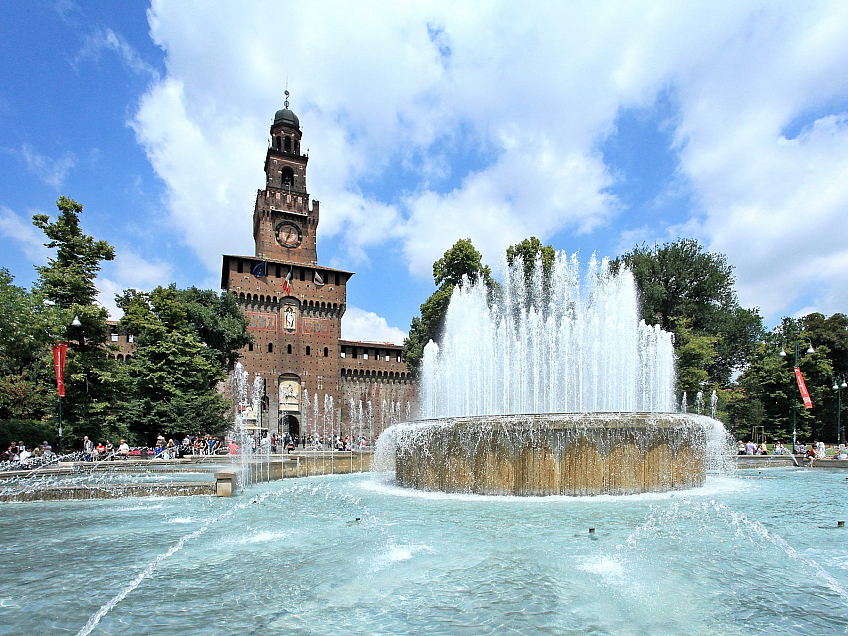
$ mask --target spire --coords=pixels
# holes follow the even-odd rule
[[[288,88],[288,77],[287,75],[286,80],[285,97],[284,106],[287,110],[289,107],[289,103],[288,98],[290,95]]]

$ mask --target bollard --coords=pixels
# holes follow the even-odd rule
[[[216,484],[216,496],[221,497],[231,497],[234,491],[235,473],[231,472],[220,472],[215,474]]]
[[[594,527],[590,527],[589,529],[589,533],[590,535],[594,535],[595,533],[595,529]]]
[[[837,521],[837,527],[840,528],[844,528],[845,526],[845,522],[844,520],[841,520]]]

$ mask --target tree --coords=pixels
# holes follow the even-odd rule
[[[430,340],[438,340],[441,335],[445,317],[454,288],[461,283],[465,276],[472,284],[482,279],[491,293],[495,289],[497,284],[491,276],[490,267],[482,265],[482,256],[473,246],[470,239],[460,239],[433,264],[434,283],[439,287],[420,307],[421,316],[413,318],[408,335],[404,342],[404,356],[407,366],[413,374],[417,373],[424,349]]]
[[[128,389],[123,408],[130,434],[135,440],[152,442],[158,434],[173,435],[186,432],[223,433],[228,425],[224,415],[230,405],[217,390],[217,384],[225,379],[227,367],[238,358],[236,348],[250,341],[246,320],[230,297],[195,289],[179,290],[173,285],[167,287],[159,287],[148,293],[129,289],[117,298],[118,306],[124,311],[121,326],[135,336],[136,355],[128,366]]]
[[[94,282],[102,261],[114,260],[114,248],[106,241],[96,240],[82,232],[79,218],[84,206],[63,196],[56,201],[60,213],[54,222],[48,215],[40,214],[33,216],[33,224],[44,232],[48,240],[45,244],[48,248],[56,249],[56,255],[48,260],[48,265],[36,267],[39,277],[34,291],[55,304],[59,312],[59,327],[54,335],[69,342],[66,364],[66,396],[63,410],[70,425],[67,428],[71,441],[82,436],[81,431],[93,437],[101,437],[112,433],[103,427],[104,419],[108,418],[114,392],[120,389],[120,372],[115,361],[104,354],[103,344],[106,340],[108,311],[96,303],[97,290]],[[81,326],[71,326],[74,316],[78,316]]]
[[[543,246],[538,238],[534,237],[530,237],[514,245],[509,246],[506,251],[507,265],[512,266],[516,260],[521,260],[523,265],[525,281],[528,285],[532,282],[535,271],[537,259],[541,261],[545,281],[549,278],[551,272],[556,258],[556,252],[551,245]]]
[[[436,286],[450,285],[455,286],[460,285],[466,276],[473,285],[481,276],[488,284],[491,280],[491,272],[489,267],[482,264],[482,255],[474,248],[470,239],[460,239],[433,264],[433,275]]]
[[[675,242],[649,248],[645,245],[639,246],[610,263],[613,271],[626,265],[633,273],[639,290],[642,317],[648,324],[660,324],[664,329],[675,333],[675,321],[684,318],[687,326],[695,333],[715,338],[715,358],[709,369],[710,381],[721,386],[727,386],[734,370],[742,367],[755,348],[762,330],[762,322],[757,309],[744,309],[738,303],[734,288],[733,270],[724,255],[706,252],[698,242],[692,239],[681,239]],[[676,337],[677,347],[682,340]]]
[[[211,360],[220,366],[230,369],[234,366],[239,356],[238,351],[253,340],[247,330],[248,320],[238,306],[235,295],[227,293],[220,293],[210,290],[200,290],[195,287],[177,291],[186,307],[188,321],[197,331],[197,336],[206,347],[205,351],[211,356]]]
[[[698,391],[706,392],[710,385],[709,369],[715,358],[715,346],[717,338],[712,336],[696,333],[688,326],[688,319],[680,318],[674,322],[674,326],[677,340],[675,350],[678,371],[676,379],[676,388],[678,393],[687,392],[690,398],[695,396]]]
[[[52,335],[58,331],[59,316],[56,308],[41,296],[13,284],[13,278],[7,269],[0,269],[0,419],[40,419],[55,409],[55,390],[52,391],[53,366],[49,351],[54,339]]]

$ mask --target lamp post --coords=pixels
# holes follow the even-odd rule
[[[837,435],[840,445],[845,443],[845,435],[841,425],[841,390],[847,388],[848,388],[848,382],[846,382],[846,376],[843,374],[834,378],[832,387],[834,391],[837,391],[838,395],[837,426]]]
[[[798,384],[797,379],[794,383],[793,414],[793,433],[792,437],[793,447],[793,451],[797,441],[797,410]],[[794,362],[793,371],[798,368],[799,352],[799,342],[802,340],[797,333],[793,334],[794,340]],[[807,342],[809,346],[806,353],[811,354],[815,352],[811,342],[808,338],[802,339]],[[778,356],[783,357],[788,356],[783,346]]]

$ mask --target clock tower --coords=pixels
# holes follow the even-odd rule
[[[276,260],[313,265],[317,264],[316,233],[319,217],[319,201],[313,201],[310,209],[309,195],[306,188],[306,171],[309,157],[301,152],[301,133],[298,117],[289,109],[288,94],[286,90],[285,108],[276,112],[270,131],[270,141],[264,165],[266,177],[265,190],[258,190],[253,218],[253,232],[255,244],[255,254],[259,259]]]

